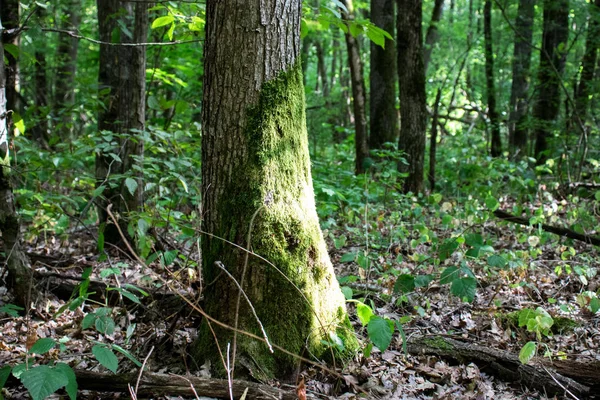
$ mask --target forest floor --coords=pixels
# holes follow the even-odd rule
[[[119,371],[136,373],[140,370],[128,355],[146,362],[147,371],[184,375],[196,369],[196,375],[210,377],[206,366],[191,366],[187,348],[195,338],[199,316],[177,300],[179,294],[194,300],[197,277],[194,269],[180,263],[177,268],[165,269],[154,263],[146,270],[131,259],[114,254],[107,260],[99,261],[95,236],[91,230],[82,230],[64,238],[50,236],[28,243],[28,252],[36,269],[36,278],[44,299],[28,317],[0,315],[0,367],[24,362],[27,350],[37,338],[52,338],[60,344],[45,354],[36,356],[31,362],[41,363],[59,360],[78,370],[108,371],[93,358],[92,346],[102,344],[119,349]],[[377,315],[403,322],[404,335],[409,340],[416,336],[449,338],[491,349],[496,349],[514,358],[526,342],[537,340],[540,344],[538,352],[549,360],[567,359],[600,366],[600,317],[572,304],[586,302],[581,293],[597,290],[600,285],[597,275],[591,274],[589,280],[573,274],[559,274],[556,266],[564,262],[562,254],[572,248],[574,257],[582,256],[584,260],[598,260],[596,247],[575,241],[566,243],[556,238],[538,245],[541,251],[525,268],[503,269],[492,273],[486,268],[474,269],[477,276],[477,294],[471,304],[449,294],[449,286],[433,283],[402,298],[394,289],[396,275],[362,270],[355,262],[342,261],[347,253],[355,250],[358,244],[330,245],[332,259],[339,277],[359,277],[343,284],[353,290],[353,296],[372,306]],[[476,357],[405,353],[402,335],[395,334],[390,346],[383,352],[374,347],[370,358],[359,355],[335,374],[307,365],[300,374],[306,380],[307,398],[355,399],[530,399],[579,398],[568,394],[568,388],[556,396],[532,389],[527,381],[505,381],[494,372],[493,361],[483,362]],[[114,324],[113,329],[97,329],[101,314],[96,315],[96,329],[81,329],[85,317],[80,304],[65,302],[90,266],[92,271],[85,310],[98,306],[108,308]],[[419,263],[416,255],[431,253],[427,243],[411,247],[401,243],[390,243],[389,248],[380,250],[377,262],[383,268],[414,271]],[[541,338],[519,326],[517,313],[524,308],[542,307],[555,318],[553,327]],[[496,248],[526,249],[533,244],[519,240],[511,224],[491,219],[482,226],[499,237]],[[351,318],[359,338],[366,344],[370,339],[357,317],[353,303],[349,303]],[[27,391],[21,386],[9,385],[3,389],[6,398],[27,398]],[[81,392],[81,398],[105,398],[124,396],[96,391]],[[11,303],[12,298],[3,285],[0,289],[0,306]],[[148,298],[130,288],[128,284],[142,288],[150,294]],[[460,263],[461,254],[454,254],[445,264]],[[293,385],[279,386],[294,392]],[[339,232],[328,231],[334,238]],[[162,398],[179,398],[164,394]],[[550,379],[553,372],[546,370]]]

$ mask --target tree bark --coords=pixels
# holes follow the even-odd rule
[[[102,197],[98,202],[99,219],[101,224],[105,224],[104,235],[106,243],[118,244],[122,241],[116,227],[110,223],[106,209],[109,204],[113,204],[113,213],[122,217],[122,227],[127,228],[127,214],[140,210],[142,202],[142,184],[140,175],[132,170],[133,165],[140,163],[143,156],[143,141],[137,137],[137,132],[145,129],[145,98],[146,52],[144,46],[112,46],[104,43],[100,46],[99,97],[105,106],[99,108],[98,127],[107,142],[104,146],[104,150],[96,155],[96,172],[97,186],[106,186]],[[148,20],[147,3],[139,2],[134,3],[116,0],[97,0],[100,39],[104,42],[113,43],[145,43],[148,29]],[[125,177],[116,182],[112,176],[127,174],[136,181],[137,187],[132,194],[125,184]],[[123,31],[118,21],[125,25],[128,31]],[[111,153],[116,154],[118,158],[112,157]]]
[[[373,149],[382,148],[385,142],[396,142],[398,135],[398,114],[396,108],[396,81],[397,77],[396,64],[396,53],[393,39],[386,39],[384,48],[371,41],[370,68],[370,128],[369,147]],[[394,0],[371,0],[371,22],[389,33],[393,36],[395,28]]]
[[[315,45],[317,60],[317,68],[318,76],[317,83],[319,82],[321,87],[322,95],[327,100],[329,96],[329,83],[326,70],[324,49],[320,38],[315,39]],[[319,89],[317,85],[317,92]]]
[[[437,42],[439,37],[438,30],[438,25],[443,13],[443,8],[444,0],[435,0],[431,18],[429,26],[426,33],[424,51],[424,69],[426,74],[427,71],[432,51],[435,46]]]
[[[59,113],[58,118],[59,122],[56,131],[61,140],[69,141],[72,139],[74,119],[73,118],[73,110],[75,98],[75,81],[78,47],[79,40],[68,35],[60,34],[57,48],[56,59],[57,65],[54,96],[54,109]],[[79,0],[68,0],[59,3],[61,17],[59,25],[61,29],[76,31],[79,27],[80,21],[80,14],[81,4]]]
[[[430,190],[433,192],[435,188],[436,162],[436,157],[438,125],[439,113],[439,106],[441,101],[442,87],[438,88],[433,109],[433,113],[431,125],[430,136],[429,168],[428,179],[429,177]]]
[[[357,175],[365,172],[365,161],[369,155],[366,110],[366,92],[364,78],[362,61],[360,57],[359,42],[352,35],[349,28],[345,34],[348,62],[350,69],[353,103],[355,133],[355,172]],[[347,7],[348,12],[342,11],[342,16],[347,22],[349,26],[354,18],[352,0],[340,0]]]
[[[337,282],[318,223],[311,177],[306,126],[304,91],[299,57],[301,0],[208,0],[206,7],[206,31],[204,65],[202,160],[203,230],[212,234],[202,239],[202,264],[205,283],[204,310],[215,319],[232,327],[261,336],[295,354],[307,353],[319,357],[328,349],[321,341],[336,333],[351,353],[357,346],[347,318],[344,299]],[[293,374],[298,364],[295,358],[278,351],[272,354],[266,344],[206,320],[201,325],[194,353],[198,365],[209,359],[216,373],[223,374],[225,369],[221,361],[230,345],[230,359],[237,371],[261,380],[270,377],[286,378]],[[221,239],[252,250],[251,256]]]
[[[49,126],[47,116],[49,109],[48,95],[49,89],[47,74],[47,66],[46,57],[47,49],[45,37],[40,37],[36,46],[34,56],[36,61],[34,67],[34,80],[35,84],[33,89],[33,93],[35,108],[33,112],[35,123],[31,128],[32,136],[41,148],[49,149],[48,141],[49,139]],[[46,22],[46,10],[40,7],[37,9],[37,18],[41,26]]]
[[[535,134],[536,140],[534,153],[538,164],[543,164],[548,157],[547,153],[549,149],[548,142],[555,121],[558,116],[560,107],[560,84],[565,64],[566,54],[565,46],[568,38],[569,0],[544,0],[543,29],[543,34],[538,81],[539,85],[537,102],[534,108],[535,127]]]
[[[403,188],[405,193],[411,192],[416,193],[423,191],[425,142],[426,138],[426,109],[425,76],[422,51],[422,0],[397,0],[397,34],[398,68],[400,92],[401,125],[399,139],[399,149],[405,153],[408,164],[399,163],[399,171],[408,173]]]
[[[528,97],[530,74],[531,56],[533,29],[533,23],[535,12],[535,6],[536,0],[519,0],[518,14],[515,23],[515,33],[513,59],[512,74],[512,84],[510,101],[509,106],[509,120],[508,124],[509,138],[509,149],[511,154],[524,156],[527,154],[528,132]]]
[[[491,146],[490,153],[492,157],[497,157],[502,154],[500,133],[499,118],[496,108],[496,95],[494,77],[494,57],[492,39],[492,28],[491,17],[492,5],[491,0],[485,0],[484,11],[484,31],[485,53],[485,66],[488,109],[488,116],[490,124],[491,136]]]
[[[21,248],[20,239],[20,226],[10,178],[10,161],[8,139],[9,127],[7,115],[6,74],[7,69],[0,67],[0,230],[4,246],[3,250],[7,256],[6,266],[9,273],[9,282],[12,287],[17,303],[27,309],[33,299],[30,295],[36,292],[32,290],[32,272],[29,261]],[[0,42],[0,66],[4,66],[4,43],[2,38]],[[3,20],[0,14],[0,34],[4,33]],[[1,38],[6,37],[2,34]]]
[[[600,44],[600,0],[595,0],[594,3],[590,3],[590,16],[588,24],[588,30],[586,38],[585,52],[581,64],[581,74],[577,88],[575,101],[576,107],[576,117],[580,119],[582,124],[585,123],[589,105],[590,97],[593,93],[593,82],[598,56],[598,48]]]
[[[8,111],[20,112],[19,91],[19,70],[18,59],[14,57],[10,52],[6,52],[5,78],[6,106]],[[13,33],[9,34],[6,31],[15,29],[19,27],[19,19],[20,15],[19,8],[19,0],[2,0],[0,11],[0,16],[4,25],[4,31],[2,39],[4,46],[9,45],[19,47],[19,36]],[[7,121],[10,126],[13,117],[9,116]]]

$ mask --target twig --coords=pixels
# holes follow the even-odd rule
[[[233,367],[230,363],[230,343],[228,343],[227,346],[227,377],[229,390],[230,400],[234,400],[233,395],[232,386],[232,379]]]
[[[154,346],[152,346],[149,352],[145,358],[142,364],[138,378],[136,383],[135,392],[137,393],[139,386],[140,381],[146,364],[148,360],[154,349]]]
[[[580,399],[576,396],[570,391],[560,382],[558,381],[546,367],[542,365],[542,367],[546,373],[550,376],[555,383],[565,390],[565,392],[569,395],[575,400],[579,400]]]

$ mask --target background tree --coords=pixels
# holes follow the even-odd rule
[[[399,150],[405,152],[408,165],[400,164],[399,169],[408,174],[403,187],[404,192],[410,192],[417,193],[423,191],[425,141],[426,137],[426,113],[425,74],[424,69],[422,47],[422,0],[413,1],[405,0],[397,0],[397,47],[401,121],[399,140]]]
[[[530,74],[533,29],[533,25],[535,10],[535,0],[520,0],[515,24],[512,75],[512,86],[509,107],[508,134],[509,132],[509,147],[511,154],[523,156],[527,154],[528,133],[527,116],[529,105],[528,97]]]
[[[117,228],[109,221],[106,209],[109,204],[113,204],[113,213],[123,216],[123,231],[127,233],[127,214],[139,211],[142,204],[142,186],[139,172],[132,169],[133,165],[140,164],[144,149],[144,143],[138,136],[139,131],[143,131],[145,126],[145,105],[146,59],[145,46],[121,46],[117,44],[142,43],[146,41],[148,26],[147,3],[112,0],[98,0],[98,16],[100,40],[107,44],[100,44],[99,96],[103,104],[98,113],[98,131],[109,133],[103,134],[104,142],[96,156],[96,177],[98,186],[105,186],[102,197],[98,201],[98,210],[100,223],[105,224],[104,237],[106,242],[115,244],[121,241]],[[117,177],[116,182],[111,177]]]
[[[442,17],[443,11],[444,0],[435,0],[431,18],[430,23],[428,27],[425,39],[424,50],[424,69],[426,74],[427,71],[432,51],[436,44],[439,36],[438,31],[438,25]]]
[[[381,148],[385,142],[396,142],[398,134],[398,113],[396,109],[396,81],[397,77],[396,64],[396,53],[393,39],[385,38],[385,44],[384,48],[372,42],[370,56],[370,126],[369,147],[372,149]],[[371,22],[394,36],[395,25],[394,0],[371,0]]]
[[[0,9],[0,16],[4,22],[4,31],[2,39],[4,43],[4,47],[7,53],[6,56],[5,86],[7,105],[7,109],[15,112],[20,113],[19,90],[19,66],[18,62],[19,44],[19,35],[15,33],[19,25],[19,0],[3,0]],[[9,117],[9,122],[11,121],[11,117]]]
[[[544,163],[547,158],[548,140],[553,129],[553,123],[559,115],[561,92],[561,80],[565,65],[566,45],[568,37],[569,7],[569,0],[544,0],[542,47],[540,53],[540,63],[538,75],[538,94],[534,110],[534,115],[536,127],[535,132],[536,141],[534,153],[538,163]]]
[[[484,11],[484,23],[485,67],[487,92],[488,116],[490,124],[491,138],[491,143],[490,154],[494,157],[500,156],[502,152],[501,147],[501,143],[499,119],[498,113],[496,109],[496,92],[494,80],[494,56],[492,40],[492,27],[491,18],[492,4],[490,0],[485,0]]]
[[[202,240],[203,273],[205,281],[204,302],[206,312],[222,323],[262,336],[262,329],[233,279],[234,277],[248,297],[271,343],[282,346],[294,354],[322,355],[325,349],[321,341],[336,332],[343,338],[347,349],[354,349],[353,337],[348,335],[344,298],[339,289],[319,226],[315,208],[306,130],[304,94],[299,56],[301,0],[241,0],[225,2],[212,0],[207,3],[204,78],[202,157],[203,228],[212,235]],[[216,337],[221,353],[232,343],[234,363],[258,378],[268,376],[289,377],[298,363],[293,358],[278,351],[271,355],[268,345],[213,324],[211,329],[205,319],[196,346],[196,360],[210,359],[217,368],[221,363],[214,341]],[[219,238],[250,248],[262,259],[232,247]]]
[[[588,25],[585,47],[585,52],[581,62],[581,71],[575,99],[577,117],[582,122],[586,120],[590,98],[594,94],[593,91],[594,84],[593,80],[597,66],[598,58],[598,48],[600,44],[600,0],[596,0],[589,4],[590,15]]]

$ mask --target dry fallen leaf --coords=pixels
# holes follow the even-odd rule
[[[36,331],[37,330],[33,329],[28,333],[26,340],[26,349],[29,351],[37,341],[38,340],[38,336]]]
[[[306,388],[304,379],[303,375],[302,377],[301,375],[297,385],[296,392],[297,395],[299,400],[306,400]]]

